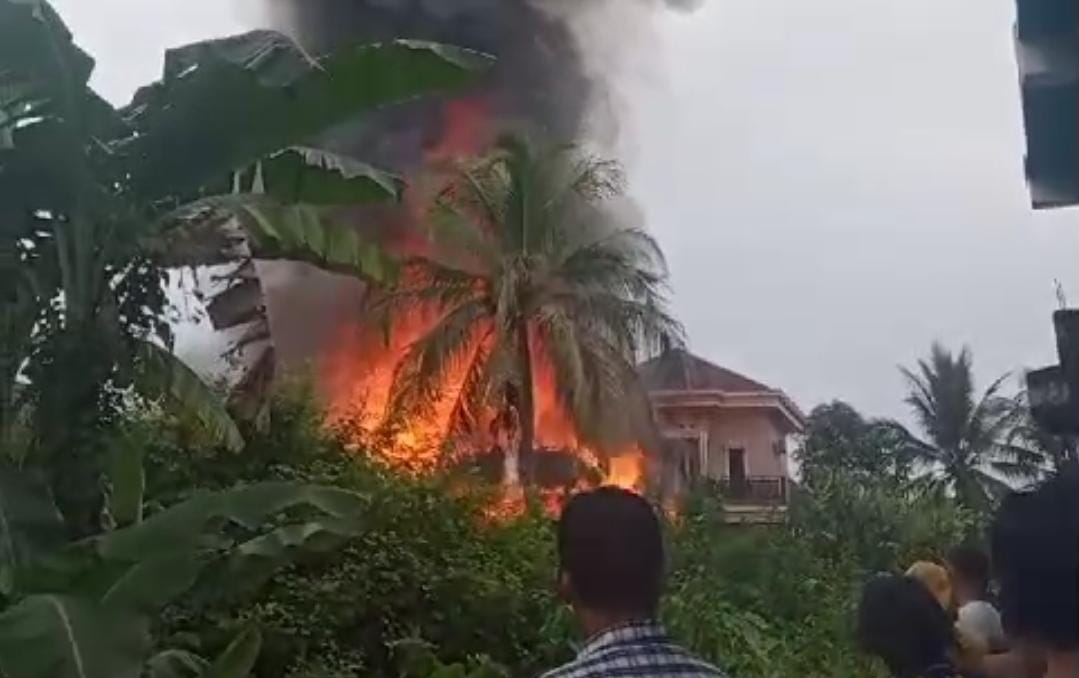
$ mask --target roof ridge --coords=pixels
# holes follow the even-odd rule
[[[682,390],[718,390],[732,392],[746,392],[775,393],[777,389],[731,369],[721,366],[681,348],[676,348],[667,351],[642,364],[641,368],[653,371],[666,388]],[[664,372],[668,374],[666,378],[659,376]]]

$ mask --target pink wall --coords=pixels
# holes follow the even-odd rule
[[[721,412],[711,420],[709,431],[709,475],[713,477],[725,477],[728,471],[727,450],[731,448],[741,448],[745,450],[748,476],[788,476],[786,455],[775,454],[776,445],[786,437],[778,428],[768,410],[760,409],[729,409]]]
[[[716,479],[728,476],[728,466],[727,450],[731,448],[741,448],[745,450],[748,476],[789,476],[786,455],[777,455],[775,451],[777,443],[785,440],[785,434],[775,423],[774,412],[768,408],[722,409],[678,409],[673,408],[657,413],[660,427],[666,435],[676,435],[680,431],[689,436],[695,436],[702,432],[707,433],[707,463],[703,470],[704,475]]]

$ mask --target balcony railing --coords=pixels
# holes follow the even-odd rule
[[[782,506],[788,503],[789,480],[784,477],[769,477],[758,476],[741,479],[723,478],[716,483],[719,492],[725,502],[734,505],[776,506]]]

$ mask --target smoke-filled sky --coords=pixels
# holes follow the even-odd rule
[[[981,384],[1006,371],[1054,361],[1049,313],[1055,308],[1054,279],[1060,280],[1073,303],[1079,296],[1079,211],[1031,212],[1022,173],[1023,138],[1011,29],[1013,0],[708,0],[694,13],[656,12],[649,27],[601,24],[595,36],[635,36],[617,59],[599,59],[610,74],[623,108],[619,141],[636,196],[671,259],[675,309],[688,328],[694,352],[788,391],[806,410],[819,402],[842,397],[870,414],[903,415],[902,381],[896,368],[924,354],[933,340],[972,347]],[[100,59],[95,84],[113,101],[124,102],[136,86],[158,75],[163,47],[252,27],[260,22],[252,0],[53,0],[84,46]]]

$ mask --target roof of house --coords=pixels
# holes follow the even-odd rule
[[[640,365],[639,370],[644,386],[650,391],[722,391],[734,393],[776,393],[775,389],[735,372],[716,365],[681,349],[673,349]]]
[[[670,405],[680,406],[705,404],[709,406],[732,407],[766,407],[776,409],[790,425],[791,431],[800,432],[805,427],[805,416],[791,399],[780,390],[773,388],[735,372],[709,362],[682,349],[672,349],[659,356],[640,365],[639,370],[643,384],[655,402],[658,398]]]

